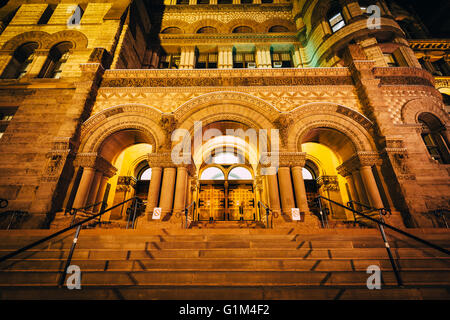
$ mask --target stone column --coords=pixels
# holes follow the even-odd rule
[[[345,178],[347,182],[349,188],[350,196],[351,200],[359,202],[361,202],[357,193],[355,183],[353,179],[352,173],[344,167],[342,166],[341,166],[337,168],[339,174]]]
[[[98,190],[97,197],[96,195],[95,203],[98,203],[103,200],[105,193],[107,185],[109,178],[107,175],[103,174],[102,176]],[[103,204],[99,204],[94,207],[94,211],[92,212],[97,213],[101,209],[102,205]]]
[[[270,46],[264,45],[260,45],[256,47],[256,53],[255,57],[257,66],[259,68],[271,68],[271,67]]]
[[[72,207],[77,209],[80,208],[84,207],[86,204],[89,193],[93,179],[94,179],[95,169],[90,167],[84,167],[82,177],[80,181],[75,199]]]
[[[219,55],[218,64],[218,68],[221,69],[231,69],[233,66],[232,51],[233,47],[231,46],[219,46],[218,49],[218,57]]]
[[[359,171],[354,171],[351,173],[355,185],[355,189],[358,195],[359,201],[361,203],[367,205],[371,204],[370,203],[368,199],[366,191]]]
[[[177,169],[177,173],[175,191],[174,207],[173,212],[176,213],[183,213],[184,211],[186,195],[187,173],[187,168],[183,166],[179,166]]]
[[[30,66],[28,67],[29,69],[26,75],[25,76],[30,78],[34,78],[38,76],[42,69],[47,59],[49,54],[49,50],[36,50],[34,54],[35,54],[35,56]]]
[[[279,191],[278,186],[277,175],[275,169],[276,168],[271,168],[273,171],[271,175],[267,175],[267,182],[269,189],[269,200],[270,204],[269,205],[272,210],[276,212],[280,212],[280,206]]]
[[[195,63],[195,46],[187,46],[181,48],[180,67],[180,69],[194,69]]]
[[[151,169],[152,171],[151,178],[149,186],[147,202],[145,214],[147,215],[149,220],[151,219],[152,213],[154,208],[158,206],[158,202],[159,198],[161,182],[162,172],[162,168],[160,167],[152,167]]]
[[[384,207],[377,185],[370,166],[362,166],[360,169],[361,177],[363,181],[368,194],[369,200],[371,206],[377,209],[382,208]]]
[[[282,208],[283,215],[290,215],[291,209],[295,207],[294,194],[293,195],[292,183],[290,173],[290,167],[280,167],[278,170],[278,178]]]
[[[87,198],[86,205],[96,204],[95,203],[101,180],[103,173],[97,170],[94,175],[94,177],[92,181],[90,190],[89,194]],[[95,208],[93,207],[88,210],[91,211]]]
[[[164,167],[162,187],[161,188],[160,205],[162,213],[162,219],[166,221],[165,216],[172,214],[172,208],[174,197],[174,192],[176,173],[176,168],[172,167]]]
[[[298,166],[291,168],[292,172],[292,177],[294,185],[296,203],[299,208],[301,212],[305,212],[305,214],[309,214],[309,209],[307,201],[306,191],[303,177],[302,168],[303,167]]]

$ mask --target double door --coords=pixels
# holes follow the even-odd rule
[[[198,207],[198,220],[206,221],[211,220],[220,220],[237,221],[241,220],[250,221],[256,219],[256,210],[254,193],[252,181],[203,181],[200,185]]]

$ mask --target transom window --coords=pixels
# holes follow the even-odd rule
[[[314,176],[310,170],[304,167],[303,166],[302,171],[303,179],[306,180],[315,180]]]
[[[151,175],[152,171],[150,167],[143,169],[139,175],[138,180],[145,181],[147,181],[151,180]]]
[[[204,170],[201,175],[200,180],[225,180],[225,177],[223,171],[216,167],[209,167]]]
[[[345,26],[345,22],[341,13],[339,12],[331,17],[329,20],[330,25],[333,32],[333,33],[336,32]]]
[[[228,177],[229,180],[252,180],[253,178],[251,173],[247,168],[241,167],[235,167],[229,172]]]

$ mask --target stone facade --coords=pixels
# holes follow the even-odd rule
[[[290,223],[290,208],[298,207],[307,217],[302,221],[310,227],[319,227],[319,222],[310,212],[301,171],[309,161],[317,167],[318,193],[341,203],[351,199],[363,202],[376,208],[389,207],[393,213],[392,224],[410,227],[428,227],[433,225],[429,217],[432,210],[449,206],[450,187],[448,149],[450,119],[439,89],[448,88],[448,74],[434,75],[422,68],[418,59],[431,40],[409,42],[384,0],[374,1],[381,9],[380,29],[368,29],[366,15],[355,0],[338,1],[345,26],[333,32],[328,16],[332,9],[331,1],[279,0],[272,3],[234,4],[197,4],[178,4],[174,1],[103,1],[81,5],[82,19],[74,26],[67,24],[77,9],[62,1],[50,6],[44,1],[10,1],[0,11],[4,24],[0,36],[0,106],[2,113],[15,111],[0,139],[0,198],[8,199],[11,209],[29,211],[32,217],[23,227],[36,228],[49,226],[56,213],[66,208],[79,207],[103,200],[106,187],[112,178],[119,175],[118,158],[125,149],[135,144],[149,144],[153,150],[146,159],[152,171],[143,226],[152,223],[151,214],[154,207],[161,206],[165,221],[175,221],[186,205],[197,198],[202,164],[174,165],[170,150],[177,144],[171,138],[175,128],[193,133],[195,122],[200,120],[204,127],[221,128],[221,124],[231,122],[246,129],[278,129],[280,141],[278,172],[263,176],[258,165],[252,168],[258,192],[254,199],[268,204],[279,217],[275,225]],[[110,206],[135,193],[137,176],[134,171],[142,162],[135,161],[129,175],[120,175],[115,190],[110,190]],[[48,66],[53,48],[60,43],[68,43],[67,58],[56,78],[42,77],[42,70]],[[321,162],[329,161],[306,151],[307,144],[326,146],[337,158],[329,170]],[[424,144],[427,124],[435,138],[443,139],[435,146]],[[343,220],[352,219],[344,211],[334,210],[329,219]],[[29,65],[23,57],[29,43],[36,44]],[[124,219],[123,211],[111,214],[111,219]],[[18,80],[10,76],[11,70],[22,73]],[[447,50],[448,40],[442,40],[441,50]]]

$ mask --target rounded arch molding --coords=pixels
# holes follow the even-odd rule
[[[216,110],[215,112],[212,107],[219,105],[229,105],[225,114],[229,113],[231,115],[239,116],[243,117],[241,111],[246,111],[247,114],[243,116],[248,118],[248,114],[256,115],[256,118],[250,118],[253,120],[258,119],[264,122],[257,127],[263,127],[268,128],[273,127],[272,122],[279,116],[280,112],[276,107],[266,101],[248,94],[237,92],[222,91],[204,94],[194,98],[186,102],[180,106],[173,112],[181,128],[189,129],[189,125],[184,124],[191,122],[190,119],[199,118],[206,118],[218,115]]]
[[[143,105],[122,105],[109,108],[91,117],[83,123],[81,130],[81,139],[80,152],[97,152],[103,142],[111,135],[119,131],[128,129],[141,131],[147,139],[154,147],[155,152],[164,142],[165,138],[165,134],[159,123],[162,113],[151,107]]]
[[[418,124],[418,118],[420,114],[426,112],[434,114],[444,125],[449,126],[450,124],[450,116],[444,111],[442,101],[436,98],[432,97],[426,98],[421,98],[409,101],[410,102],[405,103],[401,110],[402,123],[407,124]]]
[[[88,44],[88,38],[81,32],[74,30],[62,30],[64,31],[57,32],[53,34],[41,31],[32,31],[23,33],[16,36],[9,40],[2,46],[2,50],[9,50],[13,51],[21,45],[28,42],[34,42],[38,43],[38,49],[50,49],[54,45],[60,42],[67,41],[72,43],[73,49],[82,48],[87,48]]]
[[[289,131],[287,142],[287,149],[293,151],[299,151],[298,146],[306,134],[311,130],[317,128],[324,128],[335,129],[344,135],[352,142],[355,152],[362,151],[371,151],[376,149],[372,138],[369,132],[372,124],[365,116],[354,110],[334,103],[312,103],[307,105],[298,107],[290,113],[295,122]]]

